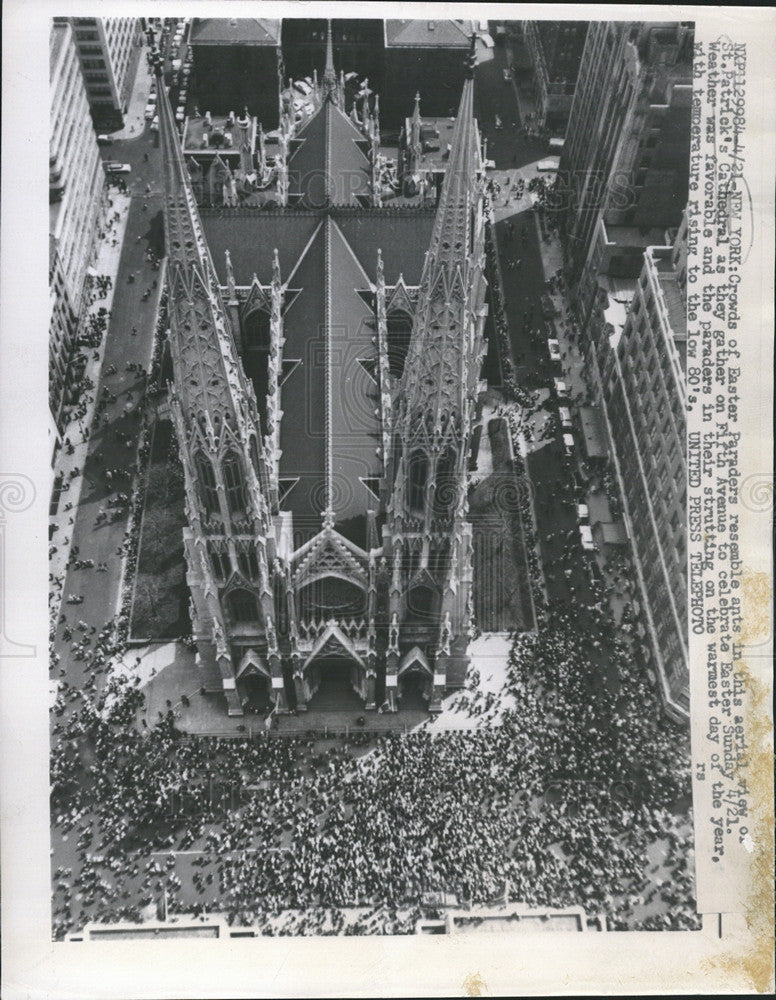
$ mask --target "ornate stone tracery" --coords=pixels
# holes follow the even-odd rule
[[[358,355],[368,373],[379,431],[376,451],[383,468],[362,475],[365,549],[354,543],[338,526],[333,493],[332,370],[337,358],[331,338],[329,285],[325,288],[326,374],[326,497],[319,530],[306,542],[295,545],[293,519],[283,505],[292,491],[302,492],[301,475],[280,477],[283,384],[303,358],[285,358],[284,314],[297,294],[284,284],[276,249],[268,284],[242,274],[238,288],[230,253],[226,253],[226,284],[219,285],[196,208],[208,183],[226,206],[234,181],[229,165],[216,155],[206,174],[193,160],[187,170],[163,81],[159,75],[160,134],[165,174],[165,222],[169,254],[170,342],[174,373],[169,399],[184,470],[188,526],[184,531],[193,626],[200,658],[217,664],[230,714],[242,714],[240,685],[246,676],[265,677],[275,708],[284,712],[290,701],[303,710],[320,678],[314,671],[322,659],[342,657],[352,665],[353,684],[369,709],[379,702],[394,708],[399,674],[422,672],[431,709],[438,709],[445,687],[461,685],[465,673],[471,598],[471,529],[467,519],[465,467],[483,353],[484,298],[482,165],[473,107],[473,79],[465,83],[451,145],[450,160],[419,285],[408,285],[401,274],[388,286],[379,250],[374,283],[361,271],[355,291],[374,313],[366,323],[375,346]],[[370,109],[366,86],[360,115],[346,116],[344,84],[334,71],[329,27],[325,72],[312,89],[317,112],[345,119],[351,145],[356,124],[374,167],[380,155],[379,101]],[[296,122],[283,107],[276,165],[278,203],[288,205],[288,163],[294,152]],[[241,359],[252,350],[266,354],[267,388],[261,411]],[[330,204],[321,209],[326,266],[331,266],[333,222]],[[402,322],[409,337],[399,366],[391,355]],[[241,129],[241,171],[248,167],[247,128]],[[331,129],[326,125],[325,166],[331,167]],[[412,129],[420,122],[417,104]]]

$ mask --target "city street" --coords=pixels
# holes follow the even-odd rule
[[[547,156],[548,144],[546,139],[522,135],[519,128],[524,124],[520,116],[513,81],[504,79],[504,70],[508,67],[509,53],[505,46],[498,45],[482,53],[483,59],[477,66],[476,73],[475,107],[480,131],[487,144],[487,157],[495,162],[497,171],[526,166]],[[501,123],[499,127],[496,121],[497,116]]]
[[[554,324],[545,317],[546,281],[553,272],[545,263],[548,246],[526,190],[518,201],[511,189],[518,177],[526,183],[538,175],[535,163],[548,155],[548,139],[523,135],[514,82],[503,77],[512,50],[500,45],[488,51],[492,58],[477,65],[477,92],[480,110],[479,127],[488,144],[488,158],[493,159],[497,168],[487,176],[501,186],[501,194],[495,199],[496,235],[512,355],[520,382],[530,388],[543,383],[552,375],[563,376],[561,364],[551,362],[545,340],[558,334]],[[590,599],[590,586],[587,557],[579,542],[576,498],[564,450],[556,435],[545,442],[528,443],[526,462],[532,488],[538,538],[548,597],[562,601]],[[575,555],[570,562],[571,572],[563,573],[559,567],[566,548]],[[501,119],[502,128],[495,127],[496,115]]]
[[[117,551],[124,541],[128,515],[96,527],[98,512],[115,492],[131,493],[140,421],[135,411],[143,402],[142,383],[136,372],[126,370],[128,363],[150,369],[155,324],[161,287],[158,280],[161,272],[153,269],[144,256],[149,248],[160,254],[162,234],[159,151],[154,149],[153,136],[147,129],[139,138],[118,141],[106,149],[111,158],[130,163],[133,170],[128,188],[132,196],[114,291],[111,313],[105,340],[102,373],[94,391],[98,401],[105,390],[115,396],[91,427],[80,498],[72,529],[62,525],[52,541],[57,545],[77,552],[78,559],[107,564],[107,571],[69,568],[65,577],[61,610],[70,626],[81,620],[99,628],[116,614],[120,597],[122,555]],[[60,657],[58,666],[53,668],[54,677],[62,677],[70,684],[78,685],[85,677],[85,666],[71,656],[71,644],[63,638],[65,623],[59,624],[53,649]],[[118,469],[120,474],[112,476],[113,488],[105,481],[105,469]],[[83,596],[82,604],[67,604],[69,595]],[[146,193],[147,184],[152,183],[152,192]]]

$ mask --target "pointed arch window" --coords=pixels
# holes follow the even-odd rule
[[[434,503],[435,513],[439,515],[448,515],[454,510],[458,497],[458,484],[456,476],[457,456],[455,448],[451,445],[444,450],[437,463],[437,470],[434,482],[435,486]]]
[[[222,462],[222,467],[228,507],[231,514],[242,513],[246,510],[245,488],[240,461],[237,455],[233,452],[228,452]]]
[[[260,308],[256,308],[245,317],[243,324],[246,347],[266,351],[270,351],[271,336],[270,317],[268,313]]]
[[[400,378],[403,372],[412,333],[412,318],[403,310],[395,310],[386,317],[388,361],[391,375],[395,378]]]
[[[259,611],[258,602],[254,594],[242,587],[229,592],[227,604],[232,621],[237,624],[251,624],[259,621]]]
[[[256,477],[260,479],[260,465],[257,441],[255,435],[250,435],[250,455]]]
[[[207,514],[217,513],[219,509],[218,494],[214,470],[211,461],[199,450],[195,456],[195,465],[201,502]]]
[[[211,547],[211,561],[215,577],[222,582],[227,580],[231,574],[231,562],[228,552],[219,550]]]
[[[259,575],[259,571],[257,557],[255,552],[252,548],[247,551],[242,551],[238,552],[238,563],[241,573],[247,578],[251,580],[257,579]]]
[[[409,464],[409,487],[408,496],[410,509],[414,511],[423,511],[425,504],[425,496],[428,473],[428,460],[426,454],[420,450],[416,450],[411,456]]]

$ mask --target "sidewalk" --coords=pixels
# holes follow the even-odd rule
[[[61,492],[56,513],[48,518],[51,537],[50,545],[58,550],[50,556],[49,569],[55,580],[64,577],[71,549],[74,525],[60,523],[66,513],[70,513],[70,518],[74,523],[80,500],[85,468],[108,334],[107,326],[98,349],[82,348],[88,359],[84,374],[95,384],[87,397],[86,413],[79,419],[72,419],[65,428],[61,439],[68,438],[74,447],[73,455],[69,455],[64,444],[59,449],[53,471],[54,479],[61,473],[63,485],[69,483],[69,487]],[[105,298],[95,297],[84,315],[84,322],[78,333],[85,331],[88,316],[97,314],[101,307],[107,309],[109,318],[113,300],[131,200],[130,196],[113,191],[109,193],[108,213],[119,212],[119,221],[106,226],[102,221],[98,227],[105,234],[98,247],[94,270],[97,274],[110,276],[112,284]],[[51,582],[49,606],[52,617],[58,618],[63,592]],[[79,474],[71,478],[74,469],[79,469]],[[70,511],[65,511],[65,504],[72,504]]]
[[[145,43],[141,49],[137,69],[136,76],[123,129],[112,134],[114,140],[125,140],[139,137],[144,131],[146,124],[144,116],[145,109],[153,80],[153,74],[147,63],[146,53],[147,49]]]
[[[545,289],[558,313],[554,325],[561,353],[563,374],[571,400],[585,400],[589,396],[585,374],[584,359],[573,334],[574,327],[564,291]],[[536,222],[539,235],[539,243],[545,278],[563,271],[563,259],[561,243],[557,235],[551,231],[549,241],[543,240],[538,218]],[[590,524],[611,521],[611,514],[605,493],[591,489],[586,492],[585,501],[588,507]],[[614,621],[619,623],[625,606],[631,599],[631,594],[638,592],[630,580],[624,593],[610,592],[608,600]],[[594,556],[603,576],[607,577],[604,567],[607,561],[607,552],[596,550]],[[574,415],[578,410],[578,404],[570,403],[569,408]]]
[[[520,115],[521,121],[525,122],[530,115],[536,115],[537,111],[536,103],[533,95],[527,87],[519,87],[513,73],[511,83],[514,92]],[[515,41],[507,40],[505,43],[508,64],[511,68],[515,62],[514,53]],[[521,41],[516,44],[523,44]]]

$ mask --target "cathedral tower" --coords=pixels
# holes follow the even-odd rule
[[[160,135],[164,177],[164,219],[167,244],[170,315],[169,341],[175,381],[170,388],[170,402],[185,479],[187,526],[184,537],[193,630],[201,668],[212,673],[215,664],[230,714],[242,714],[235,681],[246,665],[233,638],[236,633],[264,649],[276,647],[271,569],[275,556],[271,458],[263,442],[254,390],[246,379],[237,354],[233,333],[204,234],[163,79],[161,58],[156,58]],[[280,662],[273,666],[261,663],[274,701],[284,704]]]
[[[393,403],[394,415],[390,470],[392,489],[384,535],[384,551],[390,567],[389,611],[390,621],[386,679],[389,695],[403,670],[422,667],[433,690],[430,705],[436,709],[446,686],[461,684],[466,669],[471,588],[471,526],[467,517],[467,473],[472,427],[484,348],[485,297],[482,168],[477,129],[473,114],[473,59],[471,55],[452,139],[450,156],[420,284],[409,349],[400,386]]]

